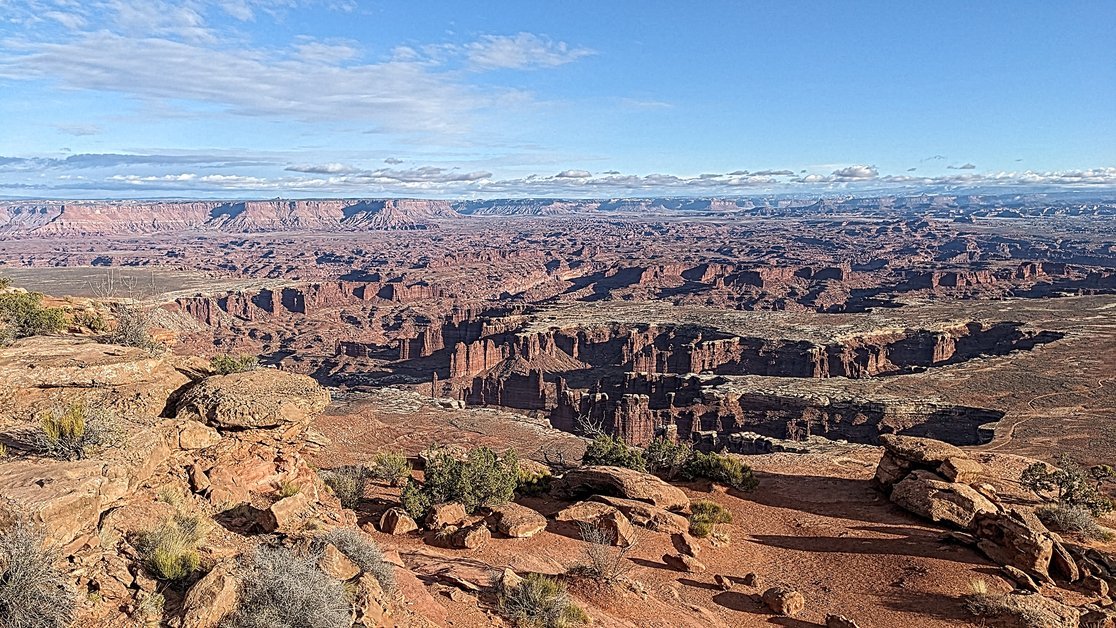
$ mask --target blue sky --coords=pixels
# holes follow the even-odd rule
[[[715,195],[872,192],[894,189],[1112,189],[1116,175],[1116,2],[791,2],[529,1],[476,3],[270,0],[0,0],[0,197],[192,197],[408,196],[437,197]]]

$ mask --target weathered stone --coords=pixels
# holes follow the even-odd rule
[[[694,557],[681,554],[663,554],[662,561],[675,570],[690,573],[698,573],[706,570],[706,566]]]
[[[615,545],[622,547],[627,547],[633,545],[638,537],[635,529],[627,518],[618,510],[614,510],[602,516],[597,520],[596,524],[607,532],[611,537]]]
[[[215,628],[226,615],[233,610],[237,599],[239,584],[234,565],[229,562],[217,565],[191,587],[184,598],[182,625],[192,628]]]
[[[204,470],[197,464],[189,466],[189,479],[192,490],[196,493],[203,493],[209,489],[211,485],[210,481]]]
[[[731,579],[719,574],[714,574],[714,580],[715,584],[723,591],[730,591],[733,586]]]
[[[804,610],[805,604],[805,599],[803,595],[797,591],[783,587],[773,587],[766,590],[762,595],[763,602],[775,613],[788,616],[793,616]]]
[[[744,586],[753,587],[757,587],[759,582],[758,575],[750,572],[745,575],[741,580],[741,582]]]
[[[923,465],[934,467],[941,464],[951,458],[965,459],[969,456],[958,447],[942,441],[926,438],[888,434],[879,436],[880,442],[888,453],[898,460],[908,461],[917,465]]]
[[[381,626],[384,618],[388,615],[389,604],[384,591],[378,580],[370,574],[364,572],[357,581],[357,591],[355,608],[358,622],[368,628]]]
[[[700,547],[695,538],[684,532],[671,535],[672,544],[679,553],[696,557],[700,551]]]
[[[491,534],[487,527],[480,524],[460,528],[451,535],[451,546],[461,549],[478,549],[484,546],[491,538]]]
[[[874,479],[884,490],[888,489],[898,482],[910,472],[910,465],[905,461],[897,460],[889,453],[885,451],[878,465],[875,474]]]
[[[318,565],[323,572],[333,578],[340,581],[347,581],[357,576],[361,571],[360,567],[339,550],[332,544],[327,544],[322,552]]]
[[[187,391],[177,403],[177,415],[179,419],[199,419],[219,428],[271,428],[293,424],[304,426],[329,404],[329,393],[308,376],[271,369],[256,369],[251,371],[208,377]]]
[[[1056,539],[1052,548],[1051,562],[1050,567],[1053,572],[1069,582],[1076,582],[1081,578],[1081,574],[1076,562],[1062,543]]]
[[[968,484],[975,482],[984,474],[984,468],[980,463],[974,460],[967,458],[950,457],[943,462],[937,469],[938,473],[950,481],[959,483]]]
[[[401,508],[391,508],[384,512],[379,521],[379,531],[393,535],[400,535],[407,534],[418,529],[418,525],[409,515],[406,511]]]
[[[592,500],[610,505],[618,509],[635,525],[647,528],[654,531],[668,533],[678,533],[688,530],[689,523],[687,518],[681,515],[641,501],[602,495],[593,496]]]
[[[527,538],[532,537],[546,529],[547,521],[545,517],[533,509],[511,502],[509,502],[491,509],[496,529],[500,533],[513,538]]]
[[[303,491],[292,496],[281,499],[262,512],[258,520],[259,527],[266,532],[289,532],[294,530],[297,524],[311,507],[309,495]]]
[[[428,529],[436,529],[452,525],[460,524],[466,518],[466,511],[462,504],[455,502],[449,502],[432,506],[426,517],[425,524]]]
[[[966,485],[947,482],[931,472],[915,470],[894,486],[890,497],[892,502],[913,513],[936,522],[948,523],[963,529],[969,527],[978,514],[996,512],[996,505]]]
[[[552,483],[552,490],[556,495],[568,498],[589,495],[614,495],[629,499],[647,502],[664,509],[683,511],[689,507],[689,500],[681,489],[675,487],[652,475],[620,467],[594,466],[586,466],[567,471],[562,478]]]
[[[974,520],[974,534],[980,539],[976,547],[996,564],[1014,566],[1043,583],[1050,582],[1049,569],[1053,552],[1054,542],[1045,528],[1032,514],[1018,511],[1013,509],[1005,512],[982,514]]]
[[[826,628],[859,628],[858,624],[852,620],[842,615],[831,614],[826,616],[826,620],[825,624]]]
[[[1011,565],[1002,565],[1001,571],[1021,589],[1033,592],[1039,592],[1040,588],[1031,577],[1019,569]]]
[[[594,523],[601,517],[609,513],[616,511],[614,507],[604,504],[596,502],[579,502],[568,507],[558,512],[554,518],[558,521],[564,521],[589,524]]]
[[[1087,576],[1081,580],[1081,585],[1084,590],[1098,597],[1103,598],[1108,596],[1109,590],[1109,585],[1104,579],[1094,576]]]
[[[203,449],[216,444],[221,441],[221,434],[214,428],[206,425],[198,421],[190,420],[182,422],[178,432],[178,446],[182,449],[188,450]]]

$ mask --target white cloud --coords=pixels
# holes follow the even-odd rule
[[[583,179],[591,177],[592,175],[589,171],[569,169],[560,172],[554,177],[562,179]]]
[[[838,169],[833,172],[833,176],[840,180],[866,180],[875,178],[880,174],[875,166],[865,165],[853,165]]]
[[[522,69],[538,67],[553,67],[569,63],[595,53],[591,49],[573,46],[561,41],[556,42],[544,36],[522,32],[512,36],[494,35],[482,36],[478,41],[463,45],[470,66],[481,69]]]

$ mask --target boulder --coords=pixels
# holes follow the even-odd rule
[[[629,546],[635,541],[636,533],[630,522],[617,508],[598,502],[580,502],[558,512],[555,516],[555,520],[575,523],[581,526],[589,526],[598,528],[607,534],[612,544],[623,546]]]
[[[679,553],[696,557],[700,551],[700,547],[695,538],[685,532],[677,533],[671,535],[672,544]]]
[[[177,404],[177,417],[182,420],[189,419],[200,420],[221,429],[264,429],[292,426],[305,426],[329,404],[329,392],[308,376],[272,369],[256,369],[239,373],[207,377],[182,395]]]
[[[183,422],[180,427],[178,433],[178,447],[185,450],[205,449],[221,441],[221,435],[217,430],[198,421],[189,420]]]
[[[218,565],[212,569],[189,589],[184,597],[182,625],[194,628],[216,628],[220,622],[235,606],[240,585],[234,564],[230,561]]]
[[[602,495],[593,496],[592,500],[611,505],[619,510],[635,525],[647,528],[654,531],[668,533],[679,533],[687,531],[689,527],[688,519],[681,515],[641,501]]]
[[[611,495],[646,502],[667,510],[682,511],[688,509],[689,501],[684,492],[655,476],[625,468],[604,466],[586,466],[567,471],[561,478],[552,484],[552,490],[557,496],[567,498],[590,495]]]
[[[688,573],[699,573],[706,570],[705,565],[695,558],[684,554],[665,554],[662,558],[663,562],[675,570]]]
[[[880,461],[877,467],[874,478],[875,482],[882,488],[889,489],[909,473],[910,469],[910,464],[906,461],[894,459],[889,453],[885,452]]]
[[[601,517],[609,513],[616,511],[616,508],[599,502],[578,502],[556,513],[554,517],[556,521],[562,521],[578,523],[593,524]]]
[[[384,591],[378,580],[370,574],[364,572],[357,581],[355,607],[357,624],[370,628],[383,625],[383,619],[388,613],[389,604]]]
[[[887,434],[883,434],[879,439],[885,450],[893,459],[909,463],[913,466],[928,468],[935,468],[951,458],[965,459],[969,457],[964,451],[957,447],[942,441],[926,438]]]
[[[425,524],[428,529],[437,529],[452,525],[458,525],[465,519],[467,514],[463,505],[456,502],[448,502],[432,506],[425,519]]]
[[[1060,538],[1050,534],[1054,541],[1052,548],[1051,563],[1050,567],[1052,571],[1063,579],[1071,583],[1078,581],[1081,577],[1081,572],[1075,560],[1059,539]]]
[[[326,544],[318,563],[319,568],[327,575],[339,581],[347,581],[355,577],[361,573],[361,569],[350,559],[331,543]]]
[[[618,510],[614,510],[597,519],[596,524],[610,536],[614,545],[621,547],[628,547],[634,544],[637,539],[637,532],[628,519]]]
[[[260,528],[266,532],[290,532],[294,530],[298,522],[302,520],[311,507],[310,498],[307,492],[300,492],[294,495],[280,499],[261,513],[257,520]]]
[[[1004,575],[1014,582],[1017,586],[1020,589],[1036,593],[1040,591],[1040,587],[1036,584],[1032,578],[1021,570],[1011,565],[1005,565],[1000,568]]]
[[[509,502],[491,509],[496,530],[500,533],[513,538],[527,538],[532,537],[546,529],[547,521],[545,517],[533,509],[511,502]]]
[[[967,458],[950,457],[943,462],[937,469],[938,473],[949,481],[966,484],[974,483],[984,475],[984,470],[983,465],[974,460]]]
[[[407,534],[418,529],[418,525],[408,513],[401,508],[391,508],[384,512],[379,521],[379,530],[387,534],[396,535],[400,535]]]
[[[731,579],[725,576],[718,574],[714,574],[714,583],[723,591],[730,591],[733,587],[733,583]]]
[[[842,615],[830,614],[826,616],[825,624],[826,628],[859,628],[858,624],[854,621]]]
[[[797,591],[784,587],[773,587],[766,590],[762,595],[762,601],[775,613],[788,616],[792,616],[804,610],[805,604],[805,599],[803,595]]]
[[[1040,521],[1031,513],[1026,513],[1013,509],[1009,511],[983,514],[975,518],[973,532],[978,539],[977,548],[995,563],[1002,565],[1011,565],[1044,583],[1050,582],[1049,569],[1054,550],[1054,541]]]
[[[486,545],[491,538],[491,533],[485,525],[480,524],[470,526],[462,527],[452,534],[451,539],[451,546],[460,549],[478,549]]]
[[[1097,597],[1104,598],[1108,596],[1109,592],[1109,584],[1103,579],[1096,576],[1087,576],[1081,580],[1081,585],[1084,590]]]
[[[894,486],[890,497],[892,502],[913,513],[936,522],[942,522],[964,529],[969,527],[977,515],[996,512],[997,506],[967,485],[947,482],[939,476],[927,471],[915,470]]]

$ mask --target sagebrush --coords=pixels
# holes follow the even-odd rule
[[[39,427],[33,436],[33,446],[42,454],[65,460],[77,460],[86,458],[89,454],[120,443],[124,437],[119,419],[115,412],[105,407],[88,405],[84,403],[75,403],[67,406],[57,406],[41,412],[38,416]]]
[[[370,474],[368,468],[358,465],[348,465],[320,472],[319,474],[324,483],[331,488],[344,507],[352,509],[357,507],[364,497],[367,484]]]
[[[569,628],[586,624],[588,619],[584,611],[572,601],[565,585],[556,579],[537,573],[530,573],[518,585],[511,587],[501,587],[498,596],[499,605],[504,615],[523,628]]]
[[[754,476],[751,468],[736,457],[714,453],[706,453],[694,451],[683,470],[683,476],[693,479],[704,479],[725,484],[741,491],[752,491],[758,486],[758,482]]]
[[[639,448],[628,445],[619,437],[602,434],[598,434],[589,445],[582,459],[583,464],[624,467],[642,472],[647,470],[644,452]]]
[[[241,584],[236,607],[220,624],[221,628],[347,628],[351,625],[349,604],[344,586],[323,573],[311,558],[300,556],[285,548],[259,547],[242,567]]]
[[[722,506],[714,502],[706,500],[700,500],[692,503],[689,530],[692,535],[699,538],[706,538],[716,531],[716,527],[721,524],[732,523],[732,514]]]
[[[253,355],[242,355],[236,356],[228,354],[214,356],[210,361],[210,367],[213,372],[218,375],[225,375],[253,370],[259,367],[259,361],[257,357]]]
[[[370,472],[373,478],[391,483],[389,484],[394,487],[403,483],[411,474],[411,466],[405,455],[400,452],[381,452],[375,456],[370,467]]]
[[[56,552],[45,550],[44,536],[41,530],[21,521],[16,522],[0,532],[0,626],[7,628],[66,628],[72,623],[76,601],[74,593],[67,587],[66,578],[55,566],[58,557]]]
[[[160,580],[178,582],[188,579],[196,573],[202,564],[198,547],[212,526],[211,522],[199,516],[177,514],[156,528],[139,535],[137,547],[142,558],[149,571]]]

